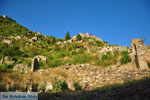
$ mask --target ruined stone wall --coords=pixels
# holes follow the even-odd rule
[[[131,42],[132,56],[132,60],[134,64],[135,64],[138,69],[148,69],[147,62],[144,61],[146,49],[146,46],[143,40],[139,38],[140,39],[133,39]]]

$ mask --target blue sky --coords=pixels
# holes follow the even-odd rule
[[[64,38],[65,35],[68,30],[72,37],[73,36],[81,32],[84,33],[88,32],[99,37],[113,45],[114,44],[118,44],[124,46],[130,46],[131,39],[136,38],[146,38],[146,45],[150,44],[150,0],[0,0],[0,15],[6,14],[13,19],[17,21],[17,22],[31,30],[35,31],[40,32],[45,35],[52,35],[57,37],[58,38]]]

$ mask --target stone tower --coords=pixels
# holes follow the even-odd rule
[[[146,46],[143,40],[139,38],[137,39],[133,39],[131,42],[132,55],[132,57],[133,55],[132,60],[135,64],[138,69],[148,69],[147,62],[144,61],[145,52],[146,50]]]

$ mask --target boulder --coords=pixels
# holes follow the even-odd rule
[[[48,90],[53,90],[53,84],[51,82],[47,82],[45,92],[50,91]]]
[[[5,39],[4,38],[3,43],[11,44],[12,41],[11,40],[7,40]]]

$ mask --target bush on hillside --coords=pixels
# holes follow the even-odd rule
[[[4,44],[0,45],[0,54],[6,56],[21,56],[22,54],[22,52],[21,52],[19,47],[17,46],[8,46],[8,44]]]
[[[58,59],[51,59],[53,60],[48,60],[47,63],[48,67],[51,68],[58,67],[62,65],[63,65],[62,61]]]
[[[71,37],[68,31],[65,36],[65,40],[67,40],[71,39]]]
[[[79,33],[77,36],[77,41],[81,41],[82,39],[81,35]]]
[[[57,52],[62,50],[61,49],[60,47],[56,45],[53,49],[55,51]]]
[[[150,62],[147,62],[148,68],[150,68]]]
[[[59,81],[61,80],[54,82],[53,85],[53,89],[56,91],[63,91],[68,90],[68,86],[66,82],[64,81]]]
[[[126,64],[130,62],[131,62],[131,57],[130,57],[128,52],[127,51],[123,51],[122,53],[121,51],[121,56],[122,56],[120,60],[121,65],[122,64]]]
[[[82,47],[81,47],[78,52],[79,53],[84,53],[85,50],[86,52],[86,48]]]
[[[79,64],[90,63],[91,59],[92,59],[91,56],[84,54],[80,55],[75,55],[72,60],[72,64]]]
[[[76,51],[72,51],[72,55],[76,55],[78,53]]]
[[[96,46],[98,47],[102,47],[103,45],[104,44],[100,41],[96,41]]]

